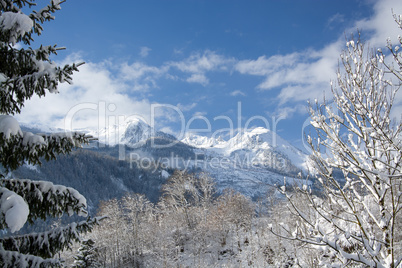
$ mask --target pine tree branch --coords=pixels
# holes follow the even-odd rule
[[[79,132],[54,134],[46,135],[47,134],[34,135],[28,132],[24,132],[23,135],[11,135],[7,138],[4,133],[0,133],[0,164],[7,170],[14,170],[27,162],[34,165],[41,164],[41,159],[43,158],[47,161],[55,159],[57,154],[66,154],[71,152],[75,147],[79,146],[83,143],[89,143],[92,137]]]
[[[34,255],[22,254],[16,251],[11,251],[0,249],[0,266],[3,267],[25,268],[28,267],[34,268],[53,267],[63,267],[62,263],[56,259],[44,259],[40,257]]]
[[[0,243],[5,251],[17,251],[22,254],[32,254],[44,258],[53,258],[57,252],[59,252],[65,249],[70,249],[73,241],[80,242],[80,234],[88,232],[104,218],[102,217],[96,217],[94,218],[89,218],[85,221],[82,221],[78,223],[72,223],[68,226],[56,228],[50,231],[39,233],[34,233],[25,235],[2,238],[0,238]]]
[[[61,217],[65,212],[71,216],[74,212],[80,216],[87,216],[86,205],[86,199],[74,189],[60,185],[55,185],[50,182],[42,181],[35,181],[16,179],[0,179],[0,185],[24,197],[29,207],[30,212],[28,220],[32,224],[37,218],[44,219],[50,216],[53,217]]]
[[[71,84],[73,73],[78,71],[78,67],[84,63],[66,65],[62,67],[58,66],[48,58],[53,54],[57,55],[57,51],[61,49],[55,46],[42,46],[35,50],[30,48],[26,49],[16,49],[6,44],[0,43],[0,54],[1,58],[0,65],[0,72],[7,77],[6,81],[0,83],[0,112],[7,114],[19,113],[25,101],[29,99],[34,95],[41,97],[46,95],[46,90],[52,93],[57,91],[57,87],[59,83],[67,82]],[[2,31],[0,31],[0,41],[1,37]]]

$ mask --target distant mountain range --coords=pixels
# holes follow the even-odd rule
[[[147,123],[139,119],[110,128],[104,129],[101,133],[91,132],[89,133],[99,137],[99,142],[106,142],[109,146],[118,144],[126,146],[123,153],[125,158],[129,161],[136,161],[140,163],[145,159],[160,164],[165,168],[175,168],[206,172],[216,179],[217,186],[221,190],[227,187],[231,187],[249,196],[255,197],[265,194],[270,187],[284,184],[284,177],[289,177],[288,182],[293,180],[299,172],[305,172],[307,165],[308,156],[275,133],[262,127],[244,131],[227,140],[220,137],[209,137],[191,134],[179,141],[173,136],[160,131],[153,131]]]
[[[306,168],[307,155],[295,147],[275,133],[267,129],[260,127],[244,131],[227,140],[220,137],[210,137],[191,134],[186,135],[185,138],[179,141],[172,135],[159,131],[153,131],[151,127],[144,121],[140,119],[133,119],[133,120],[97,131],[85,131],[89,134],[97,137],[100,143],[110,146],[114,146],[118,144],[127,146],[131,148],[142,148],[151,139],[157,139],[166,140],[167,148],[170,143],[174,154],[174,145],[180,142],[187,145],[195,150],[196,154],[203,154],[209,157],[222,157],[235,159],[237,156],[242,158],[247,157],[252,161],[254,165],[265,165],[271,168],[277,169],[281,169],[281,161],[285,160],[295,167],[302,169]]]
[[[152,200],[156,201],[160,186],[176,168],[188,170],[192,172],[207,172],[215,179],[218,190],[230,187],[252,198],[258,198],[266,195],[273,186],[283,185],[285,176],[288,183],[292,183],[300,172],[305,172],[308,156],[275,133],[265,128],[257,128],[244,131],[227,140],[220,137],[208,137],[191,134],[180,141],[171,135],[160,131],[155,131],[145,122],[139,119],[134,119],[128,122],[98,131],[82,130],[89,134],[98,137],[98,141],[85,148],[74,153],[70,156],[62,157],[57,161],[64,161],[62,169],[69,170],[74,170],[74,180],[80,180],[80,170],[85,177],[81,179],[95,182],[101,177],[103,186],[96,183],[100,190],[104,187],[114,189],[113,194],[98,190],[103,193],[98,195],[91,193],[91,189],[80,189],[80,185],[89,185],[71,181],[71,178],[62,178],[63,172],[56,171],[57,164],[45,164],[41,167],[35,167],[25,166],[18,172],[26,177],[34,170],[34,177],[38,179],[46,174],[45,179],[52,180],[52,172],[57,173],[58,180],[75,188],[91,199],[90,203],[96,206],[99,200],[111,198],[122,194],[126,191],[132,191],[145,194]],[[68,176],[72,176],[70,171],[64,173]],[[74,157],[75,161],[67,160]],[[43,170],[50,167],[51,171]],[[112,168],[113,164],[119,167]]]
[[[221,137],[215,138],[211,138],[195,135],[190,135],[183,139],[182,142],[199,149],[203,149],[206,154],[221,155],[227,157],[236,157],[236,154],[243,156],[247,155],[255,164],[266,165],[271,164],[271,167],[276,164],[280,164],[280,159],[275,159],[279,161],[279,162],[275,163],[273,157],[283,157],[290,161],[292,165],[304,169],[306,166],[307,155],[283,139],[275,133],[267,129],[260,127],[249,130],[245,130],[243,133],[239,133],[235,136],[227,141],[223,140]]]
[[[197,155],[203,156],[203,160],[195,162],[195,166],[211,174],[217,180],[217,184],[220,189],[231,187],[251,197],[259,197],[266,194],[267,190],[276,185],[283,185],[285,176],[288,182],[293,182],[299,172],[304,173],[307,168],[308,156],[273,132],[267,129],[259,127],[251,130],[247,130],[226,141],[219,137],[217,139],[194,135],[187,136],[182,142],[193,147]]]

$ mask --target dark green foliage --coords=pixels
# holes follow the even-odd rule
[[[22,255],[15,251],[7,251],[1,250],[0,253],[0,266],[4,268],[21,267],[36,267],[40,268],[47,267],[62,267],[62,265],[59,260],[53,259],[44,259],[36,256],[30,255]]]
[[[71,76],[74,71],[78,71],[77,67],[83,63],[62,66],[62,67],[56,66],[48,57],[53,54],[57,56],[57,51],[64,48],[57,48],[56,45],[52,46],[41,46],[37,49],[28,48],[24,49],[17,49],[10,45],[21,42],[29,46],[33,40],[32,33],[39,35],[43,32],[42,23],[54,19],[51,14],[61,8],[50,1],[49,5],[39,11],[33,11],[28,17],[32,19],[33,25],[32,30],[21,35],[17,35],[10,29],[0,28],[0,54],[1,58],[0,65],[0,72],[8,77],[7,81],[1,84],[2,89],[0,92],[0,112],[8,114],[19,113],[25,101],[29,99],[35,94],[39,96],[45,96],[45,88],[52,92],[57,92],[57,86],[59,82],[71,82]],[[29,1],[3,1],[0,1],[0,10],[2,13],[7,12],[19,13],[21,7],[26,5],[30,6],[37,5]],[[42,64],[50,65],[53,68],[42,70]]]
[[[24,197],[25,201],[28,203],[30,212],[28,219],[32,224],[36,218],[45,219],[50,216],[53,217],[59,217],[66,213],[70,215],[76,213],[79,215],[86,215],[87,213],[84,206],[76,196],[78,193],[75,189],[59,185],[54,185],[50,182],[24,180],[18,179],[0,179],[0,185]],[[0,226],[1,229],[4,229],[6,225],[3,222]]]
[[[24,137],[19,135],[13,135],[7,140],[1,132],[0,134],[0,164],[8,170],[13,170],[23,165],[25,161],[27,161],[32,164],[41,164],[41,159],[45,159],[47,161],[55,159],[57,154],[65,154],[71,152],[74,147],[78,144],[88,142],[89,138],[84,134],[75,132],[75,133],[46,135],[42,134],[44,140],[44,144],[24,144]]]
[[[34,1],[20,0],[0,0],[0,126],[0,163],[6,171],[14,170],[26,163],[35,165],[40,164],[42,160],[50,160],[55,159],[56,155],[69,153],[76,147],[89,142],[91,138],[79,133],[67,133],[47,135],[22,132],[18,123],[11,115],[20,113],[25,101],[36,95],[40,97],[45,96],[46,92],[57,93],[57,85],[64,82],[71,83],[73,73],[83,63],[62,66],[58,66],[49,57],[53,55],[57,55],[57,51],[65,48],[59,48],[55,45],[45,46],[41,45],[36,50],[30,47],[34,35],[40,35],[43,30],[42,24],[46,21],[50,21],[54,19],[52,14],[60,9],[60,4],[65,1],[52,0],[40,10],[34,10],[27,14],[23,13],[37,5]],[[4,229],[8,227],[13,232],[20,229],[25,222],[28,213],[28,222],[33,223],[35,219],[46,219],[50,217],[59,217],[65,214],[71,215],[75,213],[81,216],[87,216],[85,198],[74,189],[46,182],[36,182],[28,180],[21,180],[0,174],[0,183],[1,197],[7,194],[7,198],[1,198],[0,210],[0,228]],[[58,252],[70,247],[73,241],[79,241],[81,233],[90,231],[98,219],[88,219],[79,223],[73,223],[66,227],[54,228],[50,231],[16,236],[4,237],[0,239],[0,267],[38,267],[61,266],[60,260],[54,258]],[[15,45],[22,42],[20,46]]]
[[[97,250],[95,246],[95,242],[92,239],[82,240],[81,245],[82,245],[79,249],[79,254],[75,257],[75,261],[73,267],[76,268],[98,267],[100,267],[100,264],[96,261]]]
[[[2,59],[0,62],[0,72],[11,78],[2,84],[4,90],[0,91],[0,112],[10,114],[19,113],[25,101],[29,99],[35,94],[41,97],[46,95],[45,88],[55,92],[59,82],[71,82],[71,76],[74,71],[78,71],[78,64],[67,65],[63,67],[55,66],[55,74],[46,73],[46,71],[42,74],[39,73],[40,69],[33,60],[33,56],[37,60],[50,61],[46,56],[51,53],[56,54],[56,48],[50,46],[46,47],[42,47],[38,50],[26,49],[17,50],[9,46],[0,43],[0,54]],[[15,72],[22,75],[14,78]]]
[[[31,44],[31,41],[33,41],[32,34],[33,33],[40,35],[44,29],[41,25],[46,21],[50,21],[54,19],[53,13],[60,9],[59,5],[57,5],[51,0],[50,3],[39,11],[33,11],[29,16],[33,21],[33,28],[31,32],[28,32],[23,35],[18,37],[14,42],[22,42],[27,45]],[[0,10],[3,12],[12,12],[16,13],[21,11],[21,8],[27,6],[31,8],[37,5],[32,1],[22,0],[18,0],[8,1],[2,0],[0,3]],[[8,43],[10,39],[10,32],[2,30],[1,32],[0,39],[1,42]],[[60,4],[65,2],[65,0],[58,3]]]
[[[86,221],[82,221],[78,223],[73,223],[65,227],[56,228],[48,232],[36,233],[26,235],[3,238],[0,241],[4,249],[10,251],[17,251],[23,254],[34,255],[44,258],[51,258],[58,252],[70,247],[73,241],[80,242],[80,234],[92,230],[93,226],[99,222],[103,218],[96,218],[92,219],[88,218]]]

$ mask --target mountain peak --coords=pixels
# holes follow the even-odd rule
[[[95,133],[91,135],[99,137],[99,142],[112,146],[119,144],[123,144],[132,147],[137,147],[144,144],[151,138],[158,137],[170,140],[175,140],[176,138],[169,134],[159,131],[155,131],[146,121],[141,118],[132,117],[128,120],[126,120],[122,123],[113,125],[113,126],[104,128]]]
[[[141,126],[148,127],[150,128],[149,124],[143,119],[139,117],[130,117],[129,120],[126,120],[122,123],[119,125],[123,125],[127,127],[131,127],[137,125]]]
[[[151,137],[152,133],[151,128],[146,121],[139,117],[130,117],[129,119],[117,124],[110,125],[88,133],[98,138],[100,143],[106,144],[110,146],[113,146],[117,144],[122,144],[133,145],[137,143],[145,140]]]
[[[197,148],[204,149],[206,153],[216,153],[227,156],[232,156],[239,153],[244,154],[248,154],[250,159],[254,159],[258,161],[263,161],[266,156],[275,153],[287,158],[298,167],[302,168],[304,167],[307,156],[298,149],[293,146],[274,132],[268,129],[262,127],[258,127],[253,129],[244,130],[233,137],[226,141],[219,137],[218,138],[202,136],[192,134],[185,137],[182,142]]]

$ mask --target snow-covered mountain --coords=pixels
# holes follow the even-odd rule
[[[222,144],[226,144],[227,142],[220,136],[216,138],[211,137],[211,138],[205,136],[201,136],[193,134],[189,135],[185,135],[187,136],[181,141],[184,143],[197,148],[218,148],[218,146]]]
[[[91,135],[98,138],[99,142],[107,145],[112,146],[119,144],[123,144],[132,147],[138,147],[142,145],[149,139],[152,137],[160,137],[170,139],[174,139],[174,137],[170,135],[160,131],[155,131],[143,120],[139,118],[130,118],[132,119],[123,123],[119,124],[93,131],[87,131],[89,135]]]
[[[288,183],[293,182],[300,171],[305,171],[308,156],[275,133],[267,129],[261,127],[248,130],[244,130],[231,138],[226,140],[221,137],[210,137],[195,135],[188,135],[180,141],[173,136],[160,131],[154,131],[144,120],[134,118],[122,124],[116,125],[96,131],[81,130],[98,138],[99,142],[111,146],[118,144],[123,144],[132,149],[124,150],[126,159],[130,159],[132,153],[139,158],[147,157],[156,162],[158,166],[164,166],[168,168],[176,168],[194,170],[207,172],[216,180],[216,184],[219,190],[230,187],[249,196],[264,196],[273,185],[283,185],[285,176]],[[154,145],[165,145],[158,147]],[[142,163],[150,163],[146,161]]]
[[[256,197],[260,197],[266,195],[267,191],[275,185],[284,185],[285,176],[287,183],[294,183],[299,172],[306,171],[308,156],[275,133],[267,129],[259,127],[251,130],[245,130],[230,139],[226,141],[219,137],[215,139],[196,135],[189,135],[181,141],[195,148],[196,159],[190,164],[207,172],[216,179],[217,185],[219,189],[231,187],[249,196]]]
[[[215,178],[218,189],[231,187],[249,196],[263,196],[274,185],[283,185],[285,176],[288,183],[295,180],[299,172],[306,170],[307,155],[273,132],[261,127],[248,130],[244,130],[226,141],[221,137],[209,137],[191,134],[179,141],[174,137],[160,131],[153,131],[149,125],[140,119],[131,119],[133,120],[91,134],[99,138],[99,142],[111,145],[123,144],[134,149],[137,156],[152,156],[152,160],[160,164],[162,163],[169,168],[175,168],[197,170],[206,172]],[[155,147],[149,142],[151,138],[156,139],[158,144],[172,144],[171,146]]]
[[[274,132],[264,128],[259,127],[251,130],[246,130],[238,134],[232,138],[226,141],[219,137],[215,139],[197,135],[189,135],[182,140],[182,142],[194,147],[201,149],[206,155],[221,155],[225,157],[238,158],[244,160],[245,156],[256,165],[260,165],[275,164],[273,161],[290,161],[295,166],[299,168],[304,169],[306,166],[307,155],[293,146]],[[281,164],[278,162],[276,164]]]

